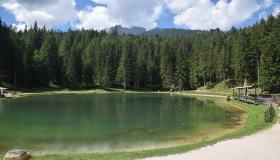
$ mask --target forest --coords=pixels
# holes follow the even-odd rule
[[[266,20],[262,19],[257,23],[249,27],[240,29],[233,28],[228,31],[221,31],[217,29],[198,34],[166,36],[156,35],[119,35],[115,29],[110,32],[90,30],[69,30],[65,32],[39,28],[36,23],[30,28],[18,32],[12,26],[8,26],[0,19],[0,83],[6,83],[16,87],[26,89],[46,87],[54,85],[64,88],[76,88],[97,86],[107,88],[113,87],[115,88],[161,90],[167,89],[182,90],[195,89],[210,83],[214,84],[229,79],[241,82],[246,78],[251,84],[258,85],[269,93],[280,93],[280,15],[274,18],[271,14]]]

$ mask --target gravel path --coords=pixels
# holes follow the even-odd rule
[[[144,159],[147,160],[280,160],[280,123],[271,128],[249,136],[238,139],[229,140],[217,143],[211,146],[207,146],[187,153],[179,154],[172,155],[164,157],[155,157]]]

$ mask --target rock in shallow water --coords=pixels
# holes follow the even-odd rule
[[[25,150],[21,150],[17,149],[18,150],[12,150],[6,153],[6,154],[3,160],[27,160],[31,159],[31,153],[29,151]]]

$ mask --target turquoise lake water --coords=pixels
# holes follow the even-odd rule
[[[199,99],[174,95],[164,94],[133,94],[114,93],[110,94],[78,94],[56,95],[34,96],[16,99],[10,99],[0,100],[0,152],[4,153],[8,150],[16,148],[25,148],[37,153],[86,152],[102,152],[123,150],[146,149],[166,147],[183,144],[194,143],[208,138],[220,132],[227,131],[240,125],[240,116],[244,113],[236,108],[218,106],[214,101],[205,99]]]

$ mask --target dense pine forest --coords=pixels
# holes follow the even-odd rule
[[[65,88],[77,88],[89,86],[112,87],[121,87],[137,89],[149,89],[153,90],[164,89],[174,89],[178,90],[195,89],[208,83],[218,83],[224,80],[231,79],[240,82],[246,78],[252,84],[258,84],[265,90],[272,93],[280,93],[280,15],[277,17],[269,16],[267,20],[262,19],[260,22],[248,28],[238,29],[233,28],[226,32],[221,31],[218,29],[196,34],[178,36],[144,35],[118,35],[117,31],[113,30],[108,33],[104,31],[84,30],[79,31],[70,29],[66,32],[56,31],[38,27],[36,23],[30,28],[23,31],[17,32],[11,26],[7,26],[4,22],[0,21],[0,82],[10,84],[19,88],[24,88],[29,89],[34,88],[47,87],[51,85],[55,85]]]

